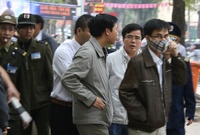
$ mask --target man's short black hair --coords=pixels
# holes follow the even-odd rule
[[[169,32],[170,27],[169,23],[164,21],[165,20],[156,19],[152,19],[148,21],[147,21],[144,26],[144,35],[147,36],[145,35],[151,36],[154,30],[158,30],[167,29]]]
[[[124,27],[122,31],[122,35],[123,39],[125,38],[126,34],[132,32],[133,31],[140,30],[141,31],[141,35],[142,39],[144,38],[143,29],[143,27],[138,24],[134,23],[129,23],[131,24],[128,24]]]
[[[92,17],[88,23],[88,26],[90,30],[90,34],[94,37],[100,37],[107,28],[111,31],[112,31],[113,27],[114,27],[118,20],[116,17],[108,14],[99,14],[94,17]]]
[[[75,26],[74,33],[77,34],[77,29],[80,28],[84,31],[88,26],[87,23],[88,25],[88,21],[93,17],[91,15],[85,14],[81,16],[77,19],[77,20],[75,24]]]
[[[44,25],[44,20],[42,16],[35,14],[34,16],[36,19],[36,24],[41,23],[42,25],[41,24],[41,29],[43,29]]]

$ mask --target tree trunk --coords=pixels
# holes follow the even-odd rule
[[[185,4],[184,0],[173,0],[173,5],[172,18],[172,22],[173,22],[179,26],[181,30],[181,32],[182,34],[180,43],[184,45],[185,45],[185,33],[186,29],[185,16]]]

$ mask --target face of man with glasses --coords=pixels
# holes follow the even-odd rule
[[[159,56],[160,54],[165,52],[168,48],[169,44],[169,33],[168,29],[156,29],[158,30],[154,30],[151,35],[146,35],[146,40],[147,38],[148,44],[151,46],[149,46],[154,53]]]
[[[130,33],[126,33],[126,35],[123,41],[124,43],[124,48],[129,56],[132,55],[132,56],[136,54],[141,45],[142,39],[142,35],[141,30],[136,30],[132,31]]]
[[[0,24],[0,41],[1,47],[3,45],[7,45],[5,44],[10,43],[11,39],[13,36],[15,32],[15,28],[14,25],[10,24],[5,24],[7,23],[3,24]]]

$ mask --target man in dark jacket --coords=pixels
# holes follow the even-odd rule
[[[171,105],[168,122],[167,125],[167,135],[185,135],[185,116],[188,121],[187,125],[193,124],[192,123],[194,118],[195,110],[196,103],[195,98],[194,92],[192,78],[192,74],[189,59],[187,58],[185,58],[185,63],[187,64],[188,80],[186,84],[187,85],[177,85],[173,84],[172,87],[172,96]],[[180,38],[181,36],[181,32],[179,27],[174,23],[170,22],[170,30],[169,32],[171,40],[173,40],[178,43],[179,43]],[[183,57],[186,54],[185,48],[183,45],[179,44],[178,45],[178,53],[180,53]],[[185,111],[186,113],[183,112]]]
[[[175,42],[168,42],[169,27],[168,23],[162,20],[158,19],[153,19],[146,22],[144,26],[144,34],[147,41],[147,45],[140,54],[136,56],[129,61],[127,69],[119,89],[119,93],[120,99],[126,110],[127,110],[129,123],[128,122],[129,132],[130,135],[162,135],[166,134],[166,128],[165,128],[167,117],[169,111],[171,96],[171,85],[172,81],[177,84],[182,85],[186,83],[187,79],[187,69],[185,64],[181,57],[176,53],[177,45]],[[172,56],[168,58],[164,58],[163,53],[167,52]]]
[[[51,49],[53,54],[54,54],[54,53],[58,46],[58,44],[54,39],[54,38],[47,34],[42,30],[44,26],[44,18],[43,20],[42,16],[38,15],[35,14],[34,16],[36,19],[35,31],[33,36],[36,40],[40,41],[45,44],[48,43]]]
[[[19,15],[17,28],[19,35],[18,41],[13,45],[16,47],[21,49],[22,54],[20,58],[21,60],[20,73],[19,88],[21,95],[21,102],[24,107],[30,114],[36,124],[38,135],[49,135],[49,118],[48,113],[49,115],[50,97],[50,93],[52,89],[53,82],[52,61],[52,53],[48,44],[43,44],[40,42],[33,39],[33,36],[35,28],[35,17],[31,14],[24,13]],[[31,135],[31,123],[28,128],[21,130],[21,135]]]

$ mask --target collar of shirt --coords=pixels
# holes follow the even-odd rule
[[[124,62],[125,60],[127,64],[130,59],[131,59],[125,50],[124,47],[121,47],[120,50],[122,54],[124,57]],[[138,49],[136,55],[137,55],[143,51],[140,49]]]
[[[38,41],[41,41],[42,39],[42,30],[40,30],[40,31],[36,37],[34,38]]]
[[[62,44],[65,44],[74,45],[72,46],[76,52],[81,46],[75,39],[75,37],[71,38],[73,39],[68,39],[63,42]]]
[[[107,53],[106,55],[103,51],[103,49],[95,37],[91,37],[89,40],[93,46],[99,57],[106,57]]]
[[[127,54],[123,46],[122,48],[121,46],[120,51],[122,54],[124,58],[124,62],[127,63],[128,63],[128,62],[130,59],[129,55]]]
[[[162,61],[163,55],[161,53],[161,58],[160,58],[156,55],[155,54],[148,46],[148,49],[150,53],[151,57],[152,55],[153,60],[156,64],[157,65],[162,65],[163,61],[163,59]]]

